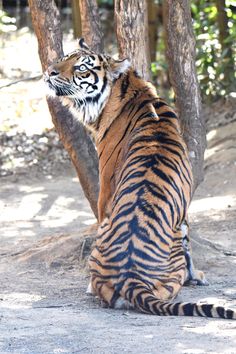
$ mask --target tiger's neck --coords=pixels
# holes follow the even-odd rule
[[[101,114],[109,98],[111,90],[110,86],[106,85],[105,89],[94,97],[79,98],[77,97],[64,97],[62,98],[64,105],[68,106],[73,115],[79,120],[86,126],[91,129],[95,125],[98,118]]]
[[[104,139],[104,136],[116,120],[120,120],[123,127],[125,127],[130,117],[127,116],[126,112],[131,105],[135,106],[139,101],[147,99],[151,99],[157,96],[156,91],[152,84],[146,82],[137,76],[136,72],[132,69],[131,69],[120,76],[116,81],[112,87],[110,95],[106,103],[102,112],[95,123],[90,126],[94,131],[95,139],[98,146],[100,141]],[[119,130],[123,130],[121,126]]]

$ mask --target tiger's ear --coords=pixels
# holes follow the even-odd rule
[[[130,68],[131,64],[128,58],[121,60],[116,60],[112,58],[109,61],[110,70],[112,75],[115,79],[119,77],[121,73],[122,74],[124,73]]]
[[[78,43],[79,49],[83,50],[87,50],[90,51],[90,49],[86,42],[85,42],[84,38],[78,38]]]

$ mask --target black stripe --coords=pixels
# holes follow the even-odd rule
[[[190,188],[191,188],[191,184],[189,180],[186,177],[183,171],[182,170],[180,163],[173,159],[172,160],[165,156],[161,155],[158,154],[158,159],[166,166],[175,172],[179,177],[183,185],[184,185],[184,183],[183,179],[184,178],[185,182],[186,181]],[[178,169],[179,167],[180,171]],[[177,163],[177,167],[176,165]],[[183,176],[183,178],[181,177]]]
[[[157,112],[160,117],[177,118],[177,116],[174,112],[170,111],[167,112],[159,113]]]
[[[183,312],[185,316],[193,316],[194,314],[194,305],[190,303],[186,303],[188,304],[184,304],[183,307]]]
[[[233,317],[235,313],[233,310],[228,309],[227,311],[226,309],[226,318],[229,319],[233,319]]]
[[[132,123],[134,123],[130,131],[131,133],[134,128],[136,124],[136,121],[132,121],[132,119],[127,126],[122,136],[113,149],[106,161],[101,172],[102,172],[105,167],[112,156],[114,152],[119,145],[125,137],[128,132],[129,129]],[[101,158],[103,151],[104,153],[105,147],[104,145],[104,147],[100,154],[99,155],[99,159]],[[118,159],[118,156],[117,157]]]
[[[180,303],[176,303],[172,305],[171,311],[173,315],[178,316],[179,315],[179,311]]]
[[[125,96],[127,92],[129,85],[130,81],[129,80],[129,75],[127,75],[129,74],[125,75],[122,81],[121,86],[121,92],[120,96],[121,100],[124,99]]]
[[[154,108],[157,109],[158,109],[164,106],[168,106],[166,102],[165,101],[161,101],[158,99],[157,101],[153,103]]]
[[[199,306],[202,310],[204,313],[206,317],[213,317],[212,314],[213,305],[209,304],[200,304]]]
[[[106,129],[101,139],[100,138],[100,143],[104,140],[111,127],[123,113],[126,109],[131,103],[134,99],[136,97],[135,94],[134,95],[129,101],[125,103],[120,112],[113,120],[110,126],[106,128]],[[140,94],[139,93],[137,90],[136,95]],[[133,110],[132,106],[131,104],[131,107]]]
[[[216,307],[217,314],[218,314],[220,318],[225,318],[225,309],[223,307],[219,306]]]

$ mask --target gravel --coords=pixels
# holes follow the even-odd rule
[[[69,157],[67,153],[59,139],[58,135],[55,130],[46,131],[42,134],[35,134],[31,136],[27,136],[25,132],[18,132],[12,128],[9,132],[0,132],[0,177],[4,177],[15,174],[27,173],[27,167],[29,167],[31,173],[41,173],[45,175],[52,175],[56,174],[58,169],[61,170],[66,168],[66,166],[71,165]]]

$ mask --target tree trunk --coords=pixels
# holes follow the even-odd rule
[[[122,58],[130,58],[132,65],[145,80],[150,80],[150,58],[148,34],[148,26],[147,7],[146,0],[142,0],[138,1],[134,0],[115,0],[115,8],[116,30],[119,52],[119,53]]]
[[[203,174],[204,152],[206,145],[205,122],[203,117],[199,85],[197,79],[195,64],[195,40],[192,27],[192,23],[189,0],[164,0],[164,19],[166,46],[166,52],[169,68],[170,80],[174,90],[176,98],[176,106],[179,113],[181,123],[183,130],[183,135],[189,150],[189,154],[192,165],[194,178],[194,190],[203,179]]]
[[[96,152],[91,140],[86,133],[84,128],[69,112],[60,102],[58,99],[48,99],[49,109],[51,113],[53,122],[63,144],[68,152],[77,172],[81,185],[95,215],[97,216],[98,180],[98,161]],[[53,0],[29,0],[29,4],[31,13],[33,26],[38,40],[39,50],[39,54],[43,71],[54,61],[63,55],[62,44],[62,37],[59,12]]]
[[[79,1],[81,17],[82,31],[82,35],[89,46],[90,48],[96,52],[103,52],[104,48],[103,43],[103,35],[101,30],[101,26],[99,16],[99,11],[96,0],[81,0]]]
[[[219,34],[219,40],[223,50],[226,46],[227,48],[227,44],[225,42],[225,40],[229,35],[228,25],[228,21],[227,14],[225,10],[226,7],[225,0],[216,0],[216,3],[218,14],[217,18],[218,16]]]
[[[148,26],[149,40],[150,52],[150,56],[151,62],[155,62],[156,60],[156,54],[157,38],[158,18],[158,5],[153,1],[155,0],[149,0],[147,1],[148,7]]]
[[[224,42],[229,36],[228,19],[226,11],[226,7],[225,0],[216,0],[217,9],[218,13],[217,20],[218,18],[219,36],[219,42],[220,40],[222,54],[224,54],[222,59],[225,61],[224,66],[224,77],[226,82],[228,83],[232,82],[233,77],[232,73],[234,73],[234,62],[232,50],[229,43]]]
[[[82,36],[81,19],[80,10],[79,1],[77,0],[72,0],[72,18],[73,26],[74,38],[79,38]]]

